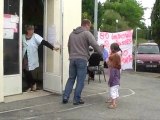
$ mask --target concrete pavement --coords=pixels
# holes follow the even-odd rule
[[[103,79],[100,84],[98,80],[98,75],[95,81],[91,81],[89,85],[86,81],[82,96],[86,103],[83,105],[74,106],[72,102],[73,93],[70,98],[71,98],[69,103],[65,105],[61,103],[62,96],[60,95],[39,91],[40,92],[33,93],[37,97],[41,92],[42,95],[38,97],[21,100],[5,103],[0,103],[0,120],[160,120],[160,113],[159,115],[160,108],[159,104],[160,96],[159,92],[160,90],[160,73],[149,73],[129,71],[123,71],[121,77],[121,81],[120,96],[117,109],[107,109],[107,103],[105,103],[106,96],[108,91],[107,84]]]

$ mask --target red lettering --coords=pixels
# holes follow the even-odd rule
[[[132,43],[132,40],[130,39],[126,39],[122,41],[121,41],[117,39],[116,42],[117,43],[120,45],[127,45]]]
[[[128,50],[125,50],[122,52],[123,56],[127,56],[128,54]]]
[[[107,40],[105,41],[104,42],[104,46],[105,48],[109,48],[110,46],[109,41]]]
[[[128,55],[127,57],[122,57],[122,60],[121,58],[122,63],[127,63],[132,62],[133,58],[132,59],[132,55]]]
[[[107,32],[100,32],[100,39],[105,40],[109,38],[109,33]]]
[[[104,39],[104,32],[100,32],[100,39]]]

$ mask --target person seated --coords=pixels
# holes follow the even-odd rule
[[[108,66],[106,62],[107,60],[108,62],[108,58],[109,54],[108,56],[108,51],[106,50],[104,45],[102,44],[103,45],[99,45],[101,46],[103,50],[102,49],[103,56],[104,66],[103,64],[104,68],[108,68]]]
[[[88,67],[88,68],[93,66],[98,66],[101,60],[102,62],[103,60],[103,59],[101,55],[96,52],[94,52],[90,57],[88,61],[89,62]],[[94,80],[95,72],[94,70],[90,70],[88,69],[88,79],[90,80]]]

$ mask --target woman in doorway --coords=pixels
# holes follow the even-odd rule
[[[32,25],[26,25],[25,28],[26,33],[22,35],[23,53],[23,71],[25,76],[27,80],[28,87],[26,91],[28,92],[32,90],[32,91],[36,91],[37,87],[35,79],[33,79],[33,71],[35,71],[35,69],[39,67],[38,49],[39,44],[40,45],[44,45],[49,48],[53,50],[59,50],[59,48],[56,48],[53,46],[48,42],[44,40],[43,39],[41,36],[35,33],[34,32],[34,26]]]

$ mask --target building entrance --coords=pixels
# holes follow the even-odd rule
[[[23,0],[22,17],[22,32],[24,35],[25,31],[25,25],[29,25],[27,24],[34,25],[35,27],[35,33],[36,33],[43,37],[43,30],[44,26],[43,28],[44,20],[43,22],[44,16],[44,1],[42,0]],[[43,89],[43,46],[39,46],[38,50],[39,56],[39,64],[40,66],[33,72],[33,76],[37,84],[37,89]],[[27,80],[24,74],[22,74],[22,86],[23,92],[25,92],[27,88],[28,84],[27,86]]]
[[[27,86],[25,77],[22,71],[22,36],[25,32],[25,24],[31,24],[35,26],[35,32],[44,38],[44,40],[50,41],[54,42],[54,40],[61,42],[62,38],[62,1],[52,0],[4,0],[4,27],[3,29],[4,33],[3,42],[4,40],[3,55],[4,65],[3,69],[4,73],[3,77],[4,85],[4,97],[12,95],[20,94],[25,91]],[[39,46],[39,61],[40,65],[33,75],[35,80],[38,84],[37,88],[52,92],[62,93],[62,57],[60,52],[53,51],[45,47]]]

